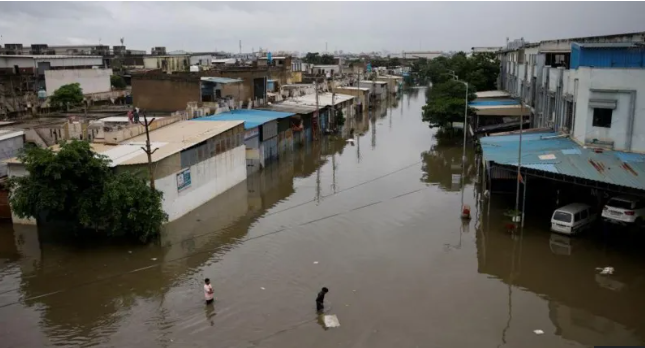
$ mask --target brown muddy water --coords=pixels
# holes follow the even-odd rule
[[[423,90],[417,90],[359,120],[349,120],[360,135],[354,146],[343,141],[314,144],[273,165],[166,228],[161,242],[153,246],[121,245],[99,246],[63,244],[29,227],[2,226],[0,230],[0,347],[353,347],[581,347],[597,345],[629,345],[645,343],[643,254],[598,239],[582,238],[571,239],[550,234],[544,222],[528,223],[521,235],[511,236],[505,232],[504,204],[496,198],[481,204],[476,182],[476,157],[469,149],[463,199],[473,207],[473,220],[463,224],[459,216],[462,196],[461,185],[452,176],[460,173],[461,144],[435,140],[434,132],[421,122],[420,112],[425,99]],[[323,285],[329,288],[327,312],[338,316],[341,327],[326,329],[315,313],[315,295]],[[217,300],[214,308],[203,305],[203,278],[211,278]],[[595,267],[614,266],[615,274],[601,277]]]

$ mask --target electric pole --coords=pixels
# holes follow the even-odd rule
[[[155,185],[153,168],[152,159],[152,154],[158,150],[158,148],[153,149],[152,151],[151,146],[149,132],[149,125],[153,123],[155,119],[154,117],[150,122],[147,122],[147,117],[145,113],[143,115],[144,123],[138,122],[145,127],[146,139],[146,147],[141,147],[146,154],[147,154],[148,164],[149,177],[151,189],[154,191],[155,189]]]

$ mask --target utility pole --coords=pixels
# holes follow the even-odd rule
[[[320,117],[319,110],[319,106],[318,87],[318,76],[316,76],[314,81],[315,91],[315,95],[316,109],[315,113],[316,117],[316,123],[318,130],[318,132],[321,132]],[[315,133],[314,136],[316,135]]]
[[[331,126],[336,124],[335,119],[335,99],[334,80],[334,74],[332,70],[331,76],[332,80],[331,79],[332,94],[332,98],[331,105],[332,103],[331,110],[330,125],[330,129],[335,129]]]
[[[515,206],[514,219],[515,221],[515,214],[517,214],[519,210],[519,202],[521,174],[522,144],[523,122],[523,114],[524,110],[523,103],[523,86],[521,86],[519,99],[520,103],[520,131],[519,136],[518,155],[517,176],[516,181],[517,179],[516,190],[516,199]],[[520,215],[523,216],[524,212]]]
[[[152,154],[158,150],[158,148],[153,149],[152,151],[151,146],[149,132],[149,125],[153,123],[155,119],[154,117],[150,122],[147,121],[147,117],[145,113],[143,113],[144,123],[138,122],[145,127],[146,139],[146,147],[141,147],[146,154],[147,154],[148,164],[149,177],[151,189],[154,191],[155,189],[155,185],[153,168],[152,159]]]

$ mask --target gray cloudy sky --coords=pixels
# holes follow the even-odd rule
[[[216,50],[238,51],[238,40],[242,40],[242,47],[245,52],[261,47],[273,50],[324,51],[326,41],[330,51],[341,50],[354,52],[387,50],[397,52],[404,50],[466,50],[473,46],[504,46],[506,36],[512,39],[523,37],[529,41],[641,31],[645,31],[645,2],[423,2],[173,2],[139,2],[135,3],[105,2],[0,2],[0,43],[46,43],[51,45],[76,44],[98,44],[100,37],[103,44],[118,45],[120,37],[125,37],[125,43],[129,48],[150,50],[151,46],[166,46],[169,50],[204,51]]]

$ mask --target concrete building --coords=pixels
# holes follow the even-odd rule
[[[226,121],[234,121],[243,122],[245,131],[244,137],[246,164],[249,174],[264,168],[269,162],[278,158],[280,154],[293,149],[293,145],[292,132],[290,126],[290,119],[296,113],[286,112],[280,112],[261,110],[234,110],[230,112],[196,119],[196,121],[203,121],[206,123]]]
[[[198,207],[246,179],[246,165],[243,138],[243,121],[208,122],[184,121],[166,126],[150,133],[150,139],[152,146],[156,151],[152,156],[156,189],[163,192],[163,208],[169,217],[169,222],[175,220]],[[118,145],[111,145],[92,143],[92,147],[94,151],[108,157],[115,171],[147,172],[148,164],[147,155],[140,149],[145,142],[145,134],[131,139]],[[23,176],[28,175],[24,165],[15,158],[8,161],[8,176]],[[20,219],[14,216],[13,220],[14,224],[36,224],[34,219]]]
[[[522,102],[530,112],[531,128],[522,140],[522,169],[524,174],[558,181],[577,186],[586,186],[606,192],[645,195],[645,186],[642,178],[645,174],[645,119],[640,116],[645,115],[645,32],[615,35],[544,41],[532,44],[521,40],[510,43],[506,49],[499,53],[501,60],[500,87]],[[492,174],[488,179],[503,179],[498,170],[517,170],[518,135],[501,135],[480,139],[484,159],[483,163]]]
[[[346,87],[336,87],[333,89],[335,93],[340,94],[349,95],[353,96],[357,98],[356,103],[357,110],[361,112],[367,112],[369,105],[369,99],[370,89],[366,87],[354,87],[348,86]]]
[[[330,126],[334,127],[335,125],[332,119],[332,107],[343,112],[343,114],[346,119],[355,115],[356,105],[356,100],[357,98],[351,95],[326,93],[319,93],[317,101],[315,95],[307,95],[286,100],[281,105],[292,105],[299,106],[301,105],[319,107],[320,126],[323,131],[331,131]]]
[[[309,72],[312,74],[326,76],[324,77],[330,78],[334,75],[336,75],[341,74],[342,70],[342,66],[340,65],[314,65],[309,68]]]
[[[0,57],[0,117],[9,117],[27,114],[37,114],[41,108],[47,107],[44,98],[39,98],[37,92],[46,87],[45,72],[53,70],[88,69],[103,67],[103,58],[99,56],[71,56],[31,55],[5,55]]]
[[[51,70],[45,71],[45,87],[46,85],[47,96],[51,96],[59,88],[64,85],[75,83],[79,83],[83,93],[87,95],[99,93],[110,92],[112,88],[110,78],[112,74],[112,69],[74,69],[72,70]]]
[[[600,146],[618,150],[645,153],[645,142],[638,134],[645,134],[645,121],[636,116],[645,112],[645,66],[642,59],[645,48],[645,33],[626,34],[561,40],[553,40],[530,44],[523,42],[500,53],[501,61],[500,87],[514,96],[520,96],[531,111],[531,126],[536,127],[546,127],[569,134],[578,144]]]
[[[370,92],[370,99],[382,100],[387,98],[389,92],[388,89],[388,81],[378,81],[360,80],[359,83],[359,87],[369,88]]]
[[[143,61],[145,69],[160,69],[164,72],[169,74],[176,72],[185,72],[189,70],[190,60],[188,55],[167,55],[163,56],[154,56],[144,57]]]
[[[481,53],[496,53],[502,50],[505,47],[497,46],[482,46],[478,47],[473,47],[471,48],[471,52],[472,54]]]
[[[404,51],[403,53],[402,51],[402,59],[409,60],[413,60],[422,58],[430,60],[438,57],[443,55],[443,52],[437,51],[407,51],[409,52]]]
[[[0,177],[3,177],[7,175],[7,163],[4,162],[7,160],[16,157],[21,149],[23,148],[25,140],[23,131],[7,129],[2,129],[0,132]]]

